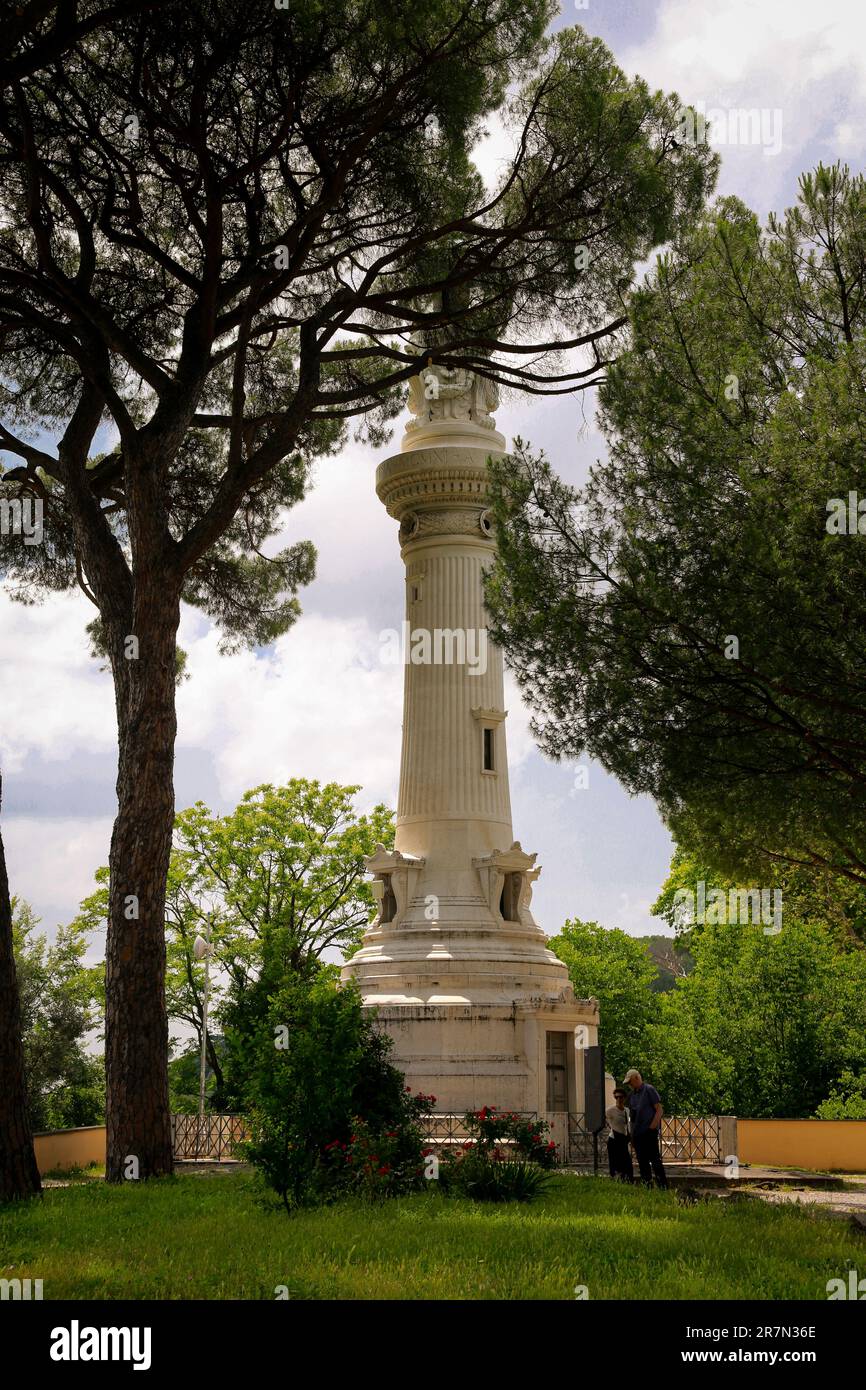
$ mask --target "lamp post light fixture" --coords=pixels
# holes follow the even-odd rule
[[[197,935],[193,945],[193,954],[197,962],[204,961],[204,979],[200,1063],[199,1100],[199,1142],[204,1126],[206,1073],[206,1060],[210,967],[212,948],[210,940],[211,930],[211,921],[208,917],[205,936]],[[198,1156],[200,1141],[195,1147]]]

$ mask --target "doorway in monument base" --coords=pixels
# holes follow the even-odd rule
[[[569,1108],[569,1096],[570,1090],[569,1065],[573,1060],[573,1050],[569,1045],[572,1041],[570,1033],[563,1031],[546,1031],[546,1112],[567,1112]]]

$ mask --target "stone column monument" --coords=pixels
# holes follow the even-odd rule
[[[482,577],[495,552],[495,540],[487,507],[489,482],[487,460],[506,449],[491,414],[499,402],[495,385],[465,370],[434,366],[430,360],[410,386],[410,420],[399,454],[385,460],[377,470],[377,494],[397,523],[406,574],[404,715],[395,851],[380,848],[368,862],[379,910],[359,950],[344,969],[395,1040],[393,1059],[413,1088],[437,1095],[437,1109],[458,1112],[488,1104],[560,1117],[553,1134],[563,1139],[567,1111],[583,1111],[582,1048],[597,1042],[597,1002],[575,999],[564,965],[552,954],[529,906],[540,867],[513,837],[507,762],[502,653],[488,640]]]

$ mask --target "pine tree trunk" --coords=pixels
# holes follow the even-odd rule
[[[175,689],[179,600],[161,587],[161,576],[155,574],[147,586],[138,585],[132,634],[112,643],[119,725],[118,808],[110,850],[110,901],[106,956],[106,1004],[107,1180],[117,1182],[171,1174],[173,1165],[168,1085],[168,1024],[165,999],[165,895],[174,819],[173,761],[176,730]]]
[[[0,1201],[32,1196],[41,1192],[40,1177],[36,1161],[28,1113],[21,1032],[21,1016],[12,938],[12,910],[3,843],[0,835]],[[2,802],[2,778],[0,778],[0,802]]]

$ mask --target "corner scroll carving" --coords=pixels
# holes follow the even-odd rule
[[[370,887],[380,909],[373,926],[397,926],[403,918],[413,895],[418,877],[426,862],[423,857],[405,855],[396,850],[388,851],[380,842],[374,854],[366,859],[365,864],[368,871],[374,876]]]
[[[504,921],[514,921],[528,927],[536,926],[529,909],[534,884],[542,869],[534,867],[538,854],[526,854],[516,840],[509,851],[495,851],[484,857],[473,859],[473,865],[478,873],[483,896],[492,914]]]

